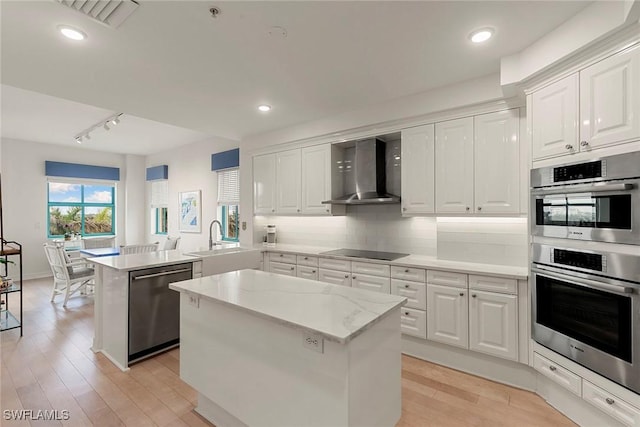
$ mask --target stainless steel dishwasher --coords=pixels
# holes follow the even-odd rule
[[[180,294],[168,288],[169,283],[192,279],[192,262],[166,266],[133,271],[129,272],[129,340],[128,359],[130,363],[142,359],[169,348],[179,344]]]

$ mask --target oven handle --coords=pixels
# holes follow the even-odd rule
[[[607,284],[592,280],[589,279],[579,278],[572,276],[557,274],[544,270],[533,267],[531,271],[541,276],[565,281],[581,286],[591,288],[623,295],[626,295],[634,293],[634,288]]]
[[[634,188],[634,183],[595,183],[597,184],[575,185],[564,186],[549,188],[535,188],[531,190],[531,195],[545,195],[562,194],[585,193],[616,191],[628,191]]]

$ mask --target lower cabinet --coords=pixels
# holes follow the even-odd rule
[[[467,290],[465,289],[437,285],[427,284],[427,339],[447,344],[464,348],[468,348],[468,311]]]
[[[411,335],[420,338],[426,339],[426,311],[404,307],[401,310],[401,332],[404,334]]]
[[[312,267],[300,265],[297,265],[297,277],[304,278],[312,280],[318,280],[318,268],[316,267]]]
[[[470,294],[469,305],[469,349],[517,361],[518,337],[517,306],[517,296],[472,290],[468,290]]]
[[[365,289],[377,292],[389,294],[390,292],[390,277],[385,277],[373,276],[362,274],[352,274],[351,279],[351,287]]]
[[[350,273],[342,271],[332,270],[321,268],[318,271],[318,280],[322,282],[339,285],[346,286],[351,286],[351,277]]]
[[[292,264],[270,261],[269,266],[269,272],[274,273],[291,276],[296,276],[297,266]]]

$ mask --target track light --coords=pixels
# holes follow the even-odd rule
[[[91,139],[90,133],[102,127],[105,131],[109,131],[112,127],[120,123],[120,118],[124,113],[116,113],[97,123],[77,134],[74,138],[77,143],[80,144],[84,141],[85,143]]]
[[[108,122],[105,122],[103,126],[103,128],[107,131],[111,130],[110,129],[108,125]]]
[[[81,144],[82,142],[82,137],[76,137],[75,140],[78,144]]]

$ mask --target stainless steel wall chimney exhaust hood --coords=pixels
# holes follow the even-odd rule
[[[386,184],[386,143],[380,139],[372,138],[355,142],[355,154],[353,162],[353,169],[349,171],[350,175],[355,177],[355,192],[330,200],[321,202],[324,204],[338,204],[349,205],[372,204],[391,204],[400,202],[400,197],[387,193]]]

